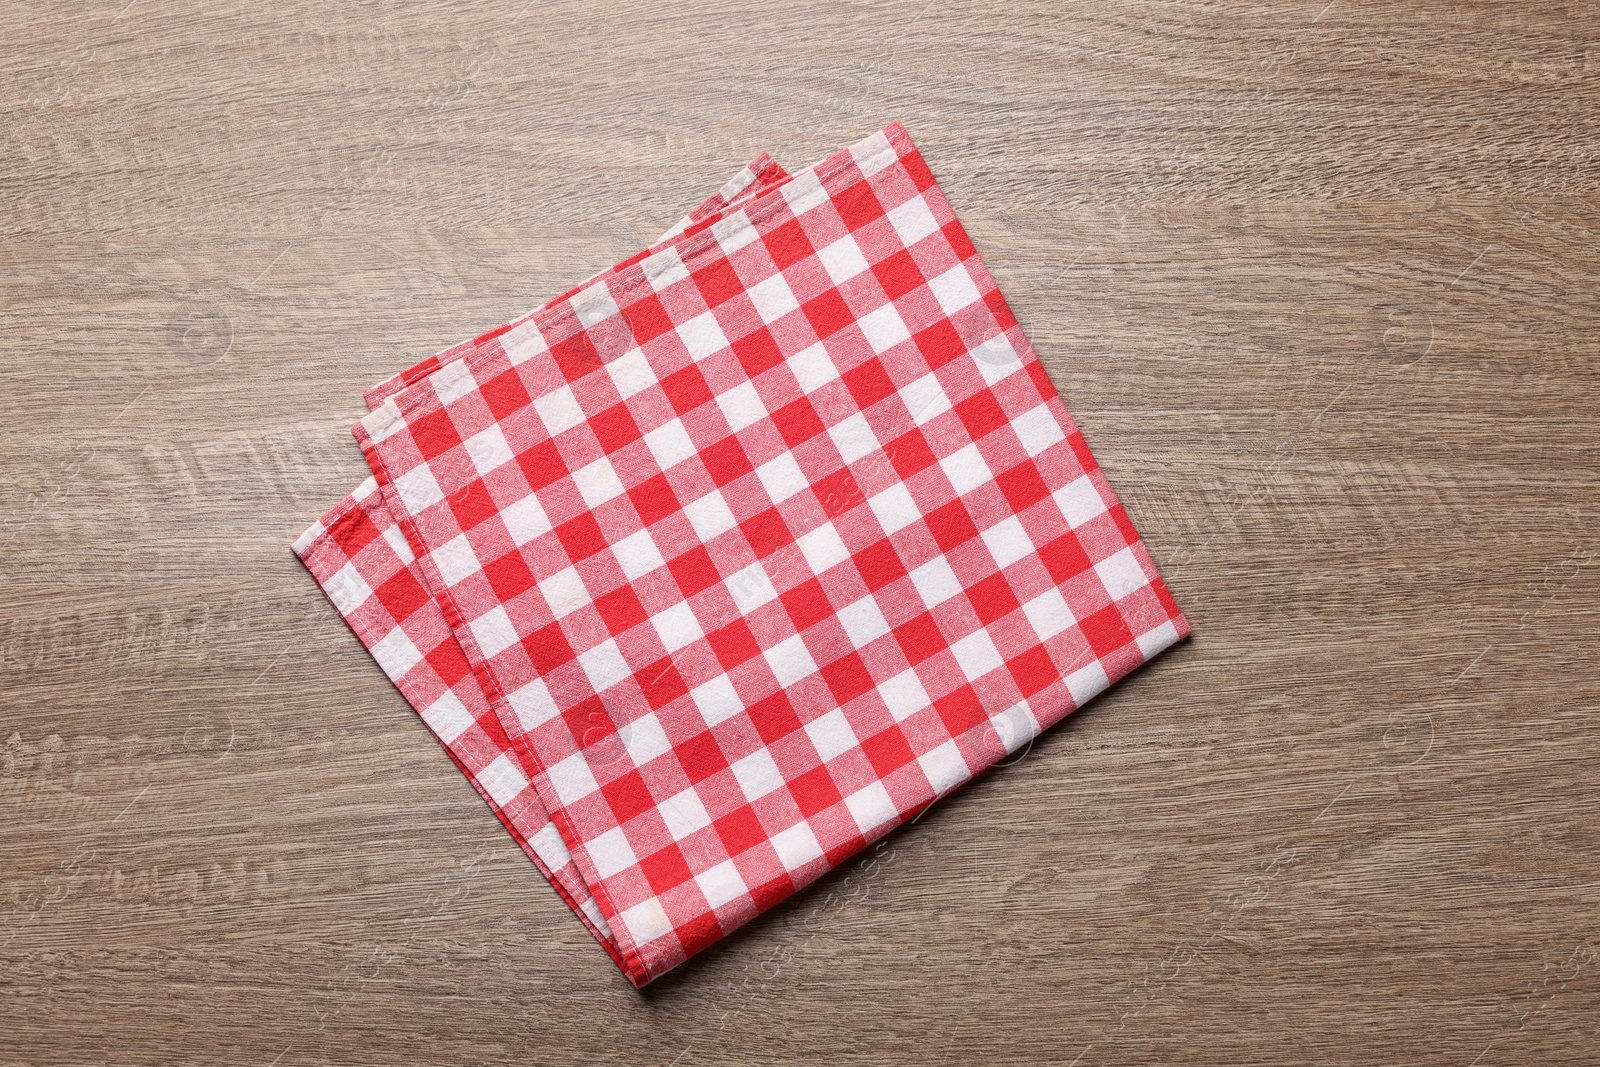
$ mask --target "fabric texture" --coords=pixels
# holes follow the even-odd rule
[[[527,778],[529,765],[502,729],[438,605],[423,584],[411,550],[378,492],[375,479],[369,478],[293,542],[294,549],[342,617],[519,844],[594,936],[618,961],[612,936],[583,878],[572,865],[570,853]],[[743,201],[788,175],[764,152],[658,239],[656,246],[700,223],[715,220]],[[366,398],[374,406],[412,381],[420,380],[483,342],[516,325],[512,322],[429,358],[369,390]]]
[[[762,156],[655,245],[517,321],[438,355],[368,393],[373,410],[353,430],[375,476],[296,544],[341,613],[634,984],[643,985],[794,892],[1023,745],[1190,630],[994,282],[906,132],[897,123],[791,177]]]

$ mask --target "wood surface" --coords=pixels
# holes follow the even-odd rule
[[[295,4],[5,1],[0,123],[0,1063],[519,1064],[1542,1064],[1600,1062],[1599,540],[1600,6],[1578,3],[822,3]],[[633,251],[761,149],[797,169],[894,119],[904,120],[1004,289],[1193,624],[1197,635],[902,833],[648,989],[635,993],[525,858],[323,599],[287,543],[367,473],[348,432],[368,383],[529,307]]]

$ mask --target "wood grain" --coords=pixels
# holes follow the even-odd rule
[[[7,2],[0,66],[0,360],[0,740],[0,1062],[9,1063],[1036,1063],[1592,1064],[1600,1009],[1600,678],[1597,674],[1600,139],[1600,8],[1583,4],[1180,3],[686,3],[628,10],[584,3],[285,5]],[[366,385],[625,256],[761,148],[799,167],[897,117],[908,125],[1008,295],[1197,630],[1192,640],[868,856],[640,994],[633,991],[516,848],[321,598],[286,543],[365,474],[348,432]]]

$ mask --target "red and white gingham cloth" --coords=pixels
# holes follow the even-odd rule
[[[438,356],[368,393],[374,409],[354,430],[376,477],[300,538],[296,547],[343,615],[631,980],[641,986],[838,864],[1011,752],[1189,631],[1015,319],[905,131],[896,124],[790,178],[763,156],[658,244],[516,322]]]

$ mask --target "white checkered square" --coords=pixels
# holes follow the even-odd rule
[[[646,529],[640,529],[612,545],[612,550],[624,574],[631,582],[664,565],[664,560],[650,532]]]
[[[844,461],[848,463],[853,463],[881,447],[864,414],[858,412],[829,428],[829,434]]]
[[[1106,503],[1088,475],[1084,475],[1052,494],[1054,499],[1070,526],[1076,529],[1107,511]]]
[[[878,131],[849,148],[852,159],[864,175],[869,177],[882,171],[897,162],[897,152],[884,131]]]
[[[856,649],[862,648],[890,631],[888,622],[874,597],[868,595],[841,609],[838,615],[839,621]]]
[[[747,801],[755,801],[784,786],[785,780],[768,749],[761,748],[731,764],[730,769]]]
[[[514,692],[508,695],[507,701],[524,730],[534,730],[559,714],[559,709],[543,680],[536,676]]]
[[[1076,617],[1058,588],[1052,587],[1023,605],[1023,611],[1038,636],[1042,639],[1052,638],[1076,625]]]
[[[573,473],[571,477],[588,507],[595,508],[623,494],[625,488],[608,459],[602,455]]]
[[[868,499],[867,503],[886,534],[893,534],[919,520],[921,513],[905,484],[897,481]]]
[[[757,561],[728,577],[725,584],[739,611],[746,615],[776,598],[777,592],[761,562]]]
[[[652,616],[651,621],[668,653],[674,653],[703,638],[705,634],[688,602],[680,601]]]
[[[514,459],[512,451],[499,427],[495,424],[466,439],[464,446],[475,468],[481,477]]]
[[[956,265],[929,282],[929,288],[946,314],[952,314],[969,306],[982,297],[965,266]]]
[[[1093,661],[1068,675],[1065,682],[1076,706],[1081,707],[1095,696],[1104,691],[1109,685],[1109,679],[1100,661]]]
[[[769,325],[791,312],[799,308],[799,303],[782,273],[777,273],[751,286],[747,293],[763,323]]]
[[[998,567],[1005,568],[1031,554],[1036,550],[1032,540],[1016,515],[1011,515],[980,533]]]
[[[809,487],[809,481],[801,469],[792,452],[785,451],[780,453],[756,469],[756,475],[774,503],[781,503]]]
[[[609,878],[636,865],[639,860],[621,827],[616,827],[587,842],[587,852],[601,878]]]
[[[371,597],[372,592],[355,563],[349,563],[339,570],[324,584],[324,590],[341,614],[350,615]]]
[[[697,453],[696,446],[680,420],[672,419],[644,435],[644,442],[662,470],[668,470]]]
[[[787,203],[792,214],[798,218],[828,201],[828,192],[814,170],[808,170],[797,175],[786,185],[781,188],[780,194]]]
[[[910,579],[928,608],[936,607],[962,592],[962,586],[945,557],[941,555],[932,558],[910,573]]]
[[[683,506],[683,513],[702,542],[708,542],[737,525],[737,520],[720,491],[713,490]]]
[[[727,347],[728,342],[712,312],[707,311],[677,327],[678,334],[693,359],[699,361]]]
[[[582,424],[586,421],[586,416],[571,389],[564,385],[551,392],[534,400],[533,405],[543,422],[548,433],[553,437]]]
[[[472,391],[476,383],[469,369],[464,362],[456,362],[444,368],[429,379],[429,384],[440,401],[448,404],[460,399]]]
[[[1012,420],[1012,427],[1030,458],[1037,457],[1051,446],[1063,440],[1065,435],[1058,420],[1047,404],[1040,404]]]
[[[821,575],[834,566],[849,558],[849,551],[832,522],[826,522],[799,539],[798,543],[805,559],[813,574]]]
[[[1153,629],[1137,633],[1135,639],[1142,655],[1148,659],[1171,645],[1181,638],[1173,622],[1166,621]]]
[[[975,444],[968,445],[940,461],[940,466],[950,481],[957,494],[964,495],[976,488],[993,480],[993,475]]]
[[[931,700],[914,669],[908,668],[899,674],[879,685],[877,691],[896,722],[903,722],[912,715],[931,706]]]
[[[581,653],[578,661],[596,692],[602,692],[629,676],[631,671],[614,639],[608,639],[602,643]]]
[[[547,775],[551,785],[561,802],[569,807],[595,793],[599,787],[584,753],[580,751],[574,753],[566,759],[548,768]]]
[[[973,773],[954,741],[947,741],[934,749],[918,757],[918,763],[936,795],[941,795],[970,778]]]
[[[530,494],[501,509],[500,516],[514,544],[520,547],[527,544],[551,530],[552,526],[547,515],[536,496]]]
[[[894,346],[909,339],[911,335],[904,321],[893,304],[889,303],[863,316],[860,320],[860,326],[874,352],[881,355]]]
[[[1095,570],[1112,601],[1120,600],[1135,591],[1148,585],[1148,578],[1131,548],[1125,548],[1094,565]]]
[[[658,380],[643,351],[637,347],[633,347],[604,363],[605,370],[622,399],[626,400],[652,387]]]
[[[926,202],[921,196],[915,196],[888,212],[888,217],[902,242],[908,247],[935,233],[939,230],[938,224]]]
[[[690,786],[660,803],[659,809],[668,831],[675,841],[682,841],[695,832],[711,825],[711,819],[694,787]]]
[[[623,911],[619,917],[620,922],[631,934],[635,944],[647,946],[670,935],[673,930],[673,923],[668,917],[659,897],[649,897],[640,903]]]
[[[929,373],[908,386],[900,395],[915,424],[921,427],[952,408],[952,402],[935,374]]]
[[[425,723],[447,747],[451,746],[469,730],[475,726],[475,719],[463,703],[453,692],[447,690],[431,704],[419,712]]]
[[[725,860],[701,874],[695,876],[695,881],[711,908],[719,908],[742,896],[748,891],[740,874],[731,860]]]
[[[504,806],[516,798],[528,785],[527,779],[508,753],[503,753],[475,775],[476,781],[497,804]]]
[[[899,811],[881,781],[875,781],[844,798],[845,805],[862,833],[866,834],[899,816]]]
[[[396,679],[402,677],[424,658],[422,654],[402,628],[397,627],[371,648],[372,654],[390,677]]]
[[[788,687],[815,672],[817,668],[801,636],[796,634],[766,650],[764,655],[780,686]]]
[[[715,726],[743,711],[744,705],[727,674],[719,674],[690,691],[690,696],[708,726]]]
[[[482,570],[482,566],[464,533],[446,543],[433,553],[433,559],[441,577],[447,586],[453,586]]]
[[[417,514],[445,498],[429,467],[418,467],[404,473],[393,479],[394,487],[400,497],[403,508],[410,514]]]
[[[503,607],[496,607],[468,624],[479,650],[484,657],[492,657],[520,642],[520,635]]]
[[[671,750],[671,742],[657,716],[653,714],[647,714],[622,727],[620,732],[629,756],[636,766],[642,767]]]
[[[794,871],[823,856],[823,850],[808,824],[803,821],[774,835],[771,842],[781,864],[789,871]]]
[[[804,730],[823,762],[829,761],[859,746],[859,741],[849,724],[849,720],[841,709],[836,708],[806,725]]]
[[[803,350],[789,359],[787,365],[798,381],[802,390],[807,393],[813,393],[839,378],[839,371],[837,366],[820,343]]]
[[[868,269],[868,264],[858,245],[849,235],[845,235],[817,252],[818,258],[835,285],[839,285],[855,277]]]
[[[986,629],[978,629],[951,645],[951,651],[961,669],[969,681],[975,682],[991,672],[1003,666],[1005,661]]]
[[[745,381],[717,396],[717,402],[729,424],[731,431],[738,432],[770,415],[751,381]]]
[[[569,566],[538,583],[538,587],[552,615],[558,620],[591,603],[592,599],[575,567]]]
[[[710,228],[724,255],[730,255],[759,239],[760,233],[741,212],[719,221]]]
[[[641,264],[642,271],[652,289],[657,293],[663,293],[672,286],[689,278],[690,273],[675,249],[669,248],[652,255]]]

